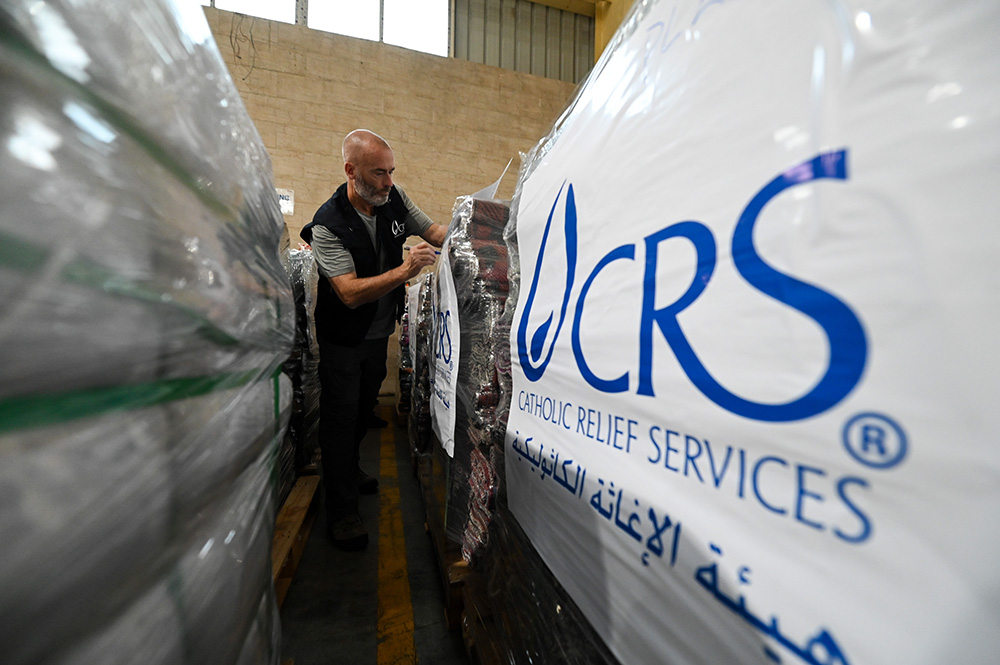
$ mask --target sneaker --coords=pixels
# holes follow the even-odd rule
[[[375,478],[370,476],[359,468],[357,474],[358,491],[362,494],[375,494],[378,489],[379,481]]]
[[[366,548],[368,543],[368,534],[358,514],[352,514],[333,522],[328,528],[328,534],[334,545],[340,549],[348,551],[356,551]]]

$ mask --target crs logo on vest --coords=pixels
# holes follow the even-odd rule
[[[653,335],[662,334],[690,382],[708,399],[733,414],[758,421],[787,422],[801,420],[820,414],[842,401],[859,383],[867,362],[867,340],[861,321],[850,307],[831,293],[776,270],[763,260],[754,245],[753,229],[763,209],[774,197],[790,188],[821,179],[847,180],[846,149],[821,154],[781,173],[759,190],[741,212],[731,239],[732,258],[739,275],[755,290],[812,319],[824,331],[830,351],[823,375],[807,393],[781,404],[764,403],[733,393],[717,381],[695,352],[678,320],[678,315],[697,300],[708,284],[716,267],[716,241],[709,227],[698,221],[680,221],[644,237],[645,257],[638,331],[637,395],[655,397],[653,386]],[[563,185],[556,196],[544,228],[532,278],[517,330],[517,353],[523,373],[532,383],[541,378],[550,362],[557,339],[564,328],[577,275],[577,212],[573,184]],[[636,261],[636,244],[624,244],[606,253],[587,274],[573,304],[570,331],[572,352],[581,376],[592,387],[606,393],[619,393],[631,390],[631,370],[611,380],[597,376],[589,366],[580,341],[580,323],[590,290],[601,271],[616,261]],[[565,189],[564,221],[566,277],[560,310],[536,315],[534,320],[545,319],[530,335],[528,330],[555,210]],[[684,238],[693,245],[697,256],[696,274],[685,292],[671,304],[656,308],[658,245],[674,238]],[[556,316],[554,333],[549,333]]]

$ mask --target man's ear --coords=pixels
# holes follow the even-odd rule
[[[355,166],[349,162],[345,162],[344,167],[345,173],[349,179],[354,179],[355,175]]]

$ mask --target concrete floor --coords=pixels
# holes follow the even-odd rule
[[[360,513],[369,534],[369,546],[361,552],[341,552],[327,540],[322,500],[318,495],[319,513],[282,608],[282,663],[291,658],[295,665],[372,665],[416,663],[427,665],[469,665],[459,628],[448,630],[445,615],[445,594],[429,535],[425,530],[425,513],[418,482],[412,470],[406,428],[394,425],[392,397],[383,397],[380,404],[381,416],[390,422],[388,430],[371,429],[361,447],[361,466],[368,474],[380,477],[380,492],[374,496],[361,496]],[[387,569],[387,560],[401,569],[395,577]],[[391,529],[385,519],[401,515],[401,527],[397,517]],[[379,609],[380,596],[384,607]]]

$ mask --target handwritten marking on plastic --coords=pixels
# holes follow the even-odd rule
[[[647,52],[643,62],[644,80],[648,77],[649,64],[652,56],[657,55],[661,56],[666,54],[683,34],[690,38],[691,31],[698,23],[708,8],[714,5],[722,5],[725,0],[699,0],[697,9],[692,19],[683,32],[678,24],[677,17],[678,6],[673,6],[667,22],[657,21],[650,25],[646,30],[647,38],[646,48]]]

